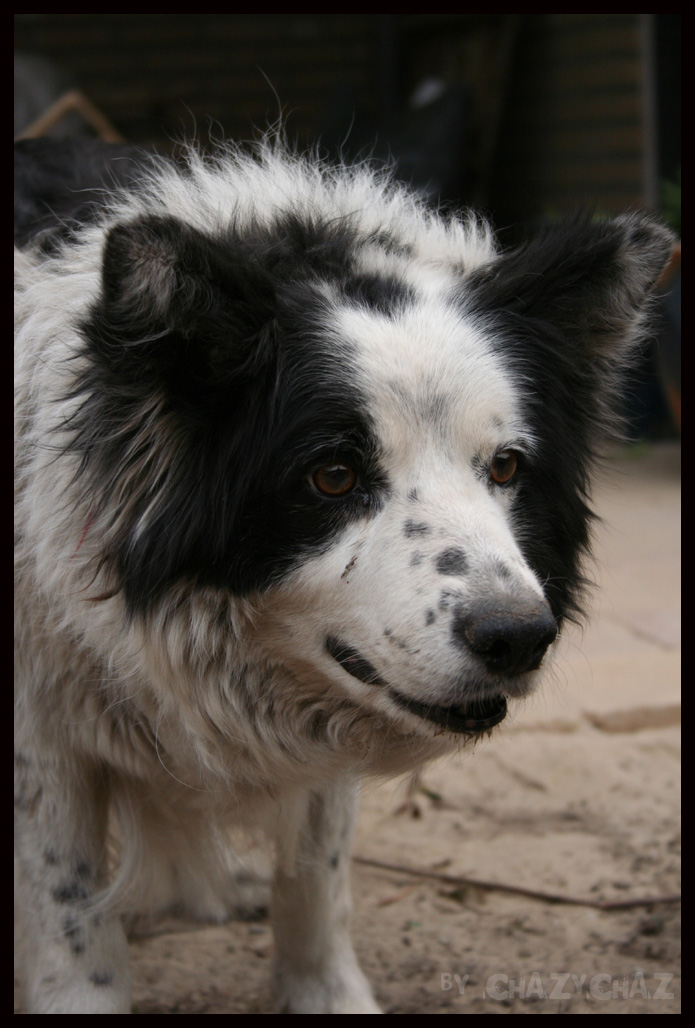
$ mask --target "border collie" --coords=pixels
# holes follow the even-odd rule
[[[228,146],[211,159],[189,151],[184,166],[153,158],[93,192],[99,206],[87,216],[40,218],[16,251],[17,487],[17,832],[19,900],[27,951],[27,1008],[33,1013],[127,1013],[130,1000],[124,910],[181,908],[221,921],[229,912],[232,863],[226,842],[229,823],[266,824],[277,851],[270,910],[275,934],[273,1002],[284,1013],[379,1013],[349,940],[349,862],[356,789],[364,776],[402,773],[490,731],[538,682],[564,620],[579,613],[590,522],[588,476],[593,453],[613,418],[620,372],[645,328],[649,294],[670,253],[670,233],[642,214],[553,226],[517,249],[502,252],[481,220],[433,212],[388,175],[364,165],[335,168],[266,140],[252,153]]]

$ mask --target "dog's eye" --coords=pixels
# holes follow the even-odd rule
[[[506,485],[512,480],[516,473],[518,468],[518,454],[513,450],[502,450],[497,453],[493,459],[490,470],[492,481],[499,485]]]
[[[317,491],[327,496],[338,497],[345,495],[353,489],[357,480],[356,472],[351,468],[342,464],[331,464],[320,467],[311,475],[310,480]]]

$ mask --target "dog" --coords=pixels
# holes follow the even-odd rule
[[[60,212],[40,202],[41,173],[20,175],[20,245],[16,250],[17,576],[16,616],[18,896],[27,950],[26,1008],[33,1013],[127,1013],[131,1007],[124,911],[180,909],[221,921],[229,914],[231,865],[227,841],[229,824],[265,824],[276,852],[271,904],[275,943],[273,1000],[283,1013],[380,1013],[350,942],[349,860],[357,788],[366,776],[402,774],[493,730],[541,678],[564,620],[580,616],[591,521],[589,474],[602,440],[615,423],[620,377],[647,329],[651,292],[672,248],[670,232],[641,212],[601,221],[579,217],[551,226],[512,250],[500,249],[488,224],[473,215],[433,211],[386,170],[332,165],[267,138],[252,150],[226,145],[210,157],[189,149],[182,164],[164,159],[53,153],[48,178],[66,183]],[[47,142],[24,147],[21,166],[46,167]]]

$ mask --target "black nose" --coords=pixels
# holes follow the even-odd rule
[[[548,606],[542,603],[535,603],[531,606],[511,604],[470,611],[457,610],[452,629],[457,645],[462,645],[480,659],[490,673],[510,677],[522,674],[538,668],[547,649],[557,636],[557,625]]]

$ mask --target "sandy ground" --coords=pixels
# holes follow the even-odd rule
[[[358,857],[434,873],[430,879],[354,862],[354,934],[358,954],[386,1013],[647,1014],[680,1013],[680,904],[665,901],[605,910],[589,903],[671,897],[679,892],[680,618],[680,446],[660,444],[618,455],[602,479],[595,504],[605,521],[599,532],[593,621],[583,632],[569,631],[563,640],[556,669],[544,689],[513,714],[495,734],[459,758],[426,767],[418,783],[399,782],[366,789],[355,851]],[[171,921],[156,934],[132,940],[135,1013],[264,1013],[273,1009],[269,980],[272,941],[267,919],[200,927]],[[574,904],[453,882],[444,876],[463,876],[582,901]]]

